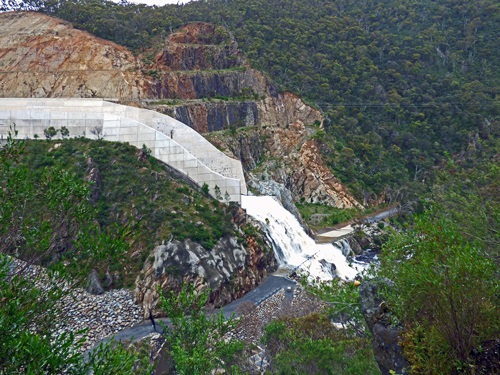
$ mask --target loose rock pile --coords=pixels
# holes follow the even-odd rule
[[[321,310],[325,307],[323,302],[317,298],[307,293],[300,287],[296,287],[293,292],[293,296],[287,296],[288,291],[282,289],[259,305],[249,304],[241,305],[238,312],[241,317],[240,323],[232,334],[237,339],[250,343],[259,342],[262,335],[264,327],[276,318],[284,316],[293,317],[302,317]]]
[[[65,332],[76,332],[86,329],[84,333],[78,334],[76,338],[85,338],[85,343],[80,350],[84,351],[91,348],[102,339],[143,320],[143,309],[134,304],[131,292],[127,290],[113,290],[100,295],[93,295],[80,288],[72,288],[65,282],[49,278],[45,270],[38,266],[29,264],[16,258],[11,258],[11,275],[18,274],[35,281],[37,287],[47,290],[57,286],[67,293],[57,304],[60,309],[59,316],[54,317],[56,321],[56,335]]]
[[[142,321],[143,314],[142,309],[134,304],[131,292],[126,290],[113,290],[100,295],[94,295],[87,293],[84,289],[77,288],[60,301],[61,313],[60,319],[56,326],[58,334],[64,332],[77,332],[83,329],[88,329],[78,337],[84,337],[86,341],[82,348],[84,350],[90,349],[97,342],[123,329],[134,325]]]

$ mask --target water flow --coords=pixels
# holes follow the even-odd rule
[[[316,244],[314,240],[308,236],[294,216],[288,211],[273,197],[265,196],[242,196],[242,206],[248,214],[264,224],[267,236],[272,242],[277,260],[281,266],[291,269],[297,268],[298,272],[308,275],[309,279],[330,280],[338,276],[345,280],[351,280],[364,268],[364,264],[357,264],[349,265],[340,248],[331,244]]]

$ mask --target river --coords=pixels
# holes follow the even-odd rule
[[[282,206],[276,198],[268,196],[242,196],[242,206],[248,214],[263,224],[268,238],[271,242],[279,265],[291,271],[296,270],[298,274],[303,274],[310,280],[318,280],[327,281],[339,277],[344,280],[351,280],[368,265],[348,259],[342,252],[341,248],[332,244],[318,244],[310,237],[306,233],[294,216]]]

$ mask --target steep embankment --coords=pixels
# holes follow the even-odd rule
[[[250,176],[247,180],[248,184],[263,194],[280,196],[283,188],[277,188],[274,183],[269,185],[268,181],[276,181],[291,192],[293,199],[311,203],[321,203],[340,208],[361,207],[358,203],[328,168],[321,157],[321,147],[315,138],[315,134],[322,131],[319,126],[307,126],[300,120],[285,126],[266,126],[258,128],[244,128],[232,131],[212,133],[205,135],[209,140],[232,156],[241,160],[245,170],[250,172]]]
[[[260,182],[271,179],[281,184],[291,191],[293,199],[317,203],[324,203],[341,208],[358,206],[358,203],[332,174],[322,159],[318,144],[312,138],[321,129],[322,117],[318,111],[304,103],[298,96],[287,92],[278,94],[270,82],[259,72],[250,68],[248,62],[243,58],[235,40],[223,28],[203,23],[195,23],[186,26],[166,39],[166,49],[155,56],[155,63],[151,65],[157,77],[157,97],[169,97],[170,100],[152,102],[152,107],[176,118],[203,133],[227,129],[230,131],[216,135],[206,134],[207,138],[234,157],[241,160],[246,171],[252,173],[250,179],[256,189],[263,191]]]
[[[129,50],[114,43],[97,38],[87,33],[72,28],[70,24],[61,20],[35,13],[24,13],[13,12],[0,14],[0,96],[5,97],[91,97],[136,99],[141,96],[143,80],[137,70],[139,63]]]
[[[277,266],[270,246],[258,226],[237,206],[227,205],[210,198],[183,176],[148,155],[147,150],[138,150],[132,146],[121,143],[74,138],[61,141],[30,141],[26,143],[26,152],[20,157],[20,163],[28,168],[31,175],[36,177],[45,167],[69,170],[76,175],[91,182],[89,195],[91,204],[96,210],[96,220],[102,229],[114,233],[115,227],[126,228],[128,248],[125,256],[93,265],[99,277],[93,279],[93,290],[102,293],[103,287],[112,289],[126,287],[134,289],[135,301],[143,307],[145,312],[156,303],[158,286],[165,290],[176,289],[184,282],[193,283],[198,289],[209,287],[212,291],[210,302],[216,305],[225,304],[253,289]],[[29,209],[31,218],[40,222],[47,217],[44,212],[45,206],[36,202]],[[61,238],[60,249],[62,254],[70,250],[74,238]]]
[[[258,164],[268,171],[269,178],[274,179],[291,191],[293,199],[324,203],[340,207],[350,207],[358,205],[356,201],[332,174],[323,161],[318,146],[310,138],[321,128],[322,118],[320,112],[304,103],[300,98],[290,92],[279,93],[264,75],[250,67],[239,49],[236,41],[224,28],[204,23],[192,23],[170,35],[159,48],[147,50],[137,57],[125,48],[73,28],[66,22],[37,13],[12,12],[0,14],[0,97],[89,97],[112,98],[123,103],[155,109],[176,118],[202,133],[231,129],[224,140],[218,136],[223,148],[244,161],[248,173]],[[242,133],[236,137],[232,130],[249,126],[254,128],[250,139]],[[251,150],[252,158],[244,150]]]
[[[167,38],[164,45],[155,55],[153,50],[142,55],[141,60],[151,62],[145,68],[146,73],[153,78],[154,83],[147,88],[147,97],[171,100],[153,102],[154,107],[159,109],[203,133],[205,132],[245,126],[288,124],[298,120],[308,124],[323,120],[320,113],[306,104],[298,97],[290,93],[278,94],[267,78],[261,73],[251,68],[238,47],[236,40],[222,27],[204,23],[193,23],[185,26]]]

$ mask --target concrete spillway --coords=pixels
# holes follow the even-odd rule
[[[31,98],[27,99],[7,98],[0,98],[0,139],[6,139],[11,125],[15,124],[19,138],[32,138],[37,135],[42,138],[46,128],[53,127],[57,130],[63,127],[68,128],[71,137],[84,137],[96,139],[96,131],[108,141],[126,142],[138,148],[145,146],[151,150],[153,156],[183,173],[202,187],[206,183],[211,194],[215,196],[216,186],[220,191],[219,200],[241,202],[241,194],[247,195],[247,190],[241,162],[230,158],[217,149],[198,133],[186,125],[170,117],[157,112],[113,103],[100,99],[45,99]]]

